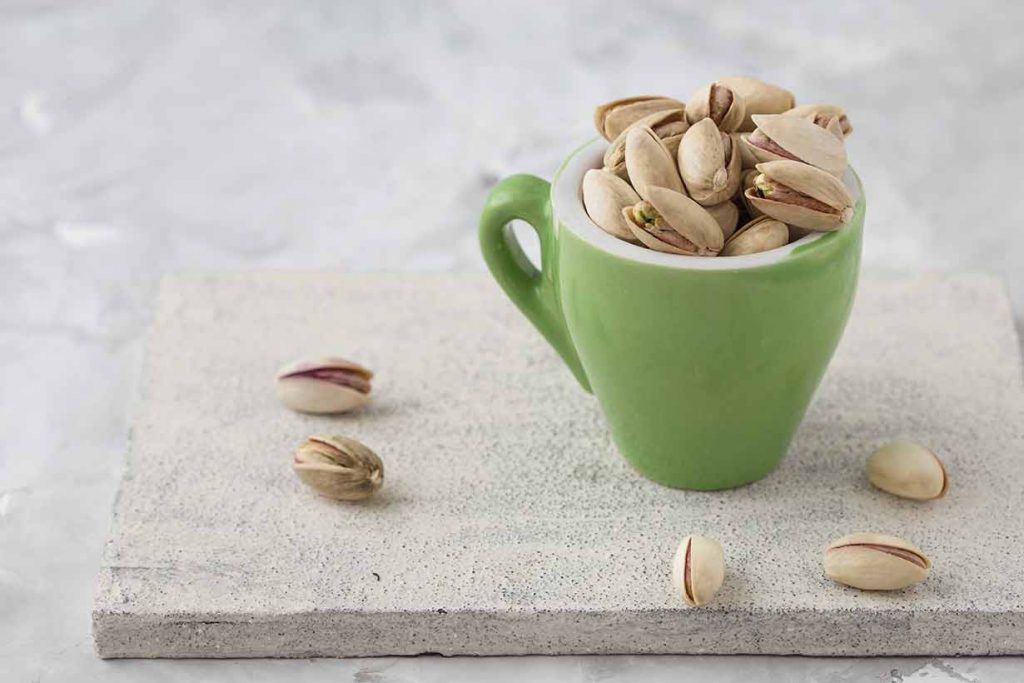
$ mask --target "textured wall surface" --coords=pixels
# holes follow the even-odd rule
[[[677,680],[682,671],[711,680],[745,680],[760,670],[788,680],[1018,680],[1021,660],[852,660],[617,657],[472,661],[425,659],[366,662],[100,663],[93,656],[89,624],[95,579],[133,411],[144,330],[160,273],[180,269],[327,268],[341,270],[480,269],[473,228],[485,192],[500,175],[523,170],[549,176],[568,150],[591,135],[588,111],[595,102],[643,90],[685,96],[700,82],[721,73],[752,73],[789,86],[804,100],[835,100],[848,106],[856,128],[848,149],[870,197],[866,264],[892,269],[965,268],[994,270],[1007,278],[1019,320],[1024,312],[1024,238],[1014,206],[1024,141],[1012,128],[1024,106],[1024,6],[1008,2],[829,3],[720,3],[622,2],[513,3],[467,2],[70,2],[16,0],[0,3],[0,519],[0,666],[15,680],[162,680],[191,678],[413,680],[625,679]]]

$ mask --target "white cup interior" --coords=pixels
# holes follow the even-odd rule
[[[660,252],[638,246],[611,236],[591,221],[583,206],[581,186],[583,176],[587,170],[601,167],[607,142],[598,138],[577,150],[563,165],[554,178],[552,196],[554,214],[560,222],[580,238],[609,253],[625,259],[667,267],[697,270],[730,270],[765,266],[777,263],[785,259],[797,248],[822,238],[825,233],[812,233],[790,244],[770,251],[747,255],[730,257],[706,257],[679,255]],[[843,180],[859,202],[859,185],[852,170],[848,169]]]

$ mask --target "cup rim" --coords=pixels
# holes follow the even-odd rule
[[[785,246],[767,252],[723,258],[714,258],[665,253],[638,246],[612,236],[592,222],[583,206],[581,185],[583,176],[588,170],[602,167],[607,142],[601,138],[595,138],[575,150],[565,161],[556,173],[552,182],[551,200],[555,219],[564,225],[582,240],[616,257],[647,264],[686,270],[733,270],[773,265],[788,259],[797,249],[813,243],[833,233],[815,232]],[[855,198],[856,212],[860,213],[863,196],[859,180],[853,170],[848,168],[843,180]]]

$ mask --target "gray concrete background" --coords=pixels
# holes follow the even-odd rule
[[[662,678],[746,681],[759,672],[791,680],[1015,680],[1024,667],[1019,659],[934,661],[655,658],[188,663],[162,662],[103,664],[93,659],[88,625],[93,586],[134,404],[143,332],[159,274],[174,269],[301,268],[427,270],[482,268],[473,235],[479,203],[496,177],[519,170],[549,175],[567,151],[590,135],[589,110],[598,101],[643,90],[685,96],[700,82],[722,73],[752,73],[788,86],[803,100],[836,100],[848,106],[856,129],[848,148],[870,198],[866,264],[895,270],[981,268],[1006,276],[1019,321],[1024,313],[1024,239],[1014,205],[1023,141],[1012,129],[1024,100],[1024,6],[1009,2],[830,3],[693,3],[556,3],[112,2],[14,2],[0,3],[0,550],[0,661],[14,680],[231,679],[473,680]]]

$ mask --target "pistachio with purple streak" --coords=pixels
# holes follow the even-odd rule
[[[346,412],[366,404],[369,399],[373,374],[370,370],[356,363],[341,358],[330,357],[318,359],[296,361],[285,366],[277,373],[276,382],[277,395],[287,407],[301,412],[322,414]]]

